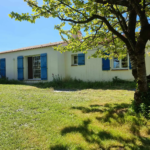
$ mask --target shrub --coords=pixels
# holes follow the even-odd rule
[[[129,81],[121,79],[116,76],[112,79],[113,83],[131,83],[133,81]]]
[[[50,87],[58,89],[86,89],[90,88],[95,89],[101,89],[99,88],[104,89],[131,89],[135,88],[135,82],[127,82],[129,81],[121,83],[119,81],[121,80],[117,80],[117,82],[109,81],[83,81],[79,79],[73,79],[69,77],[67,77],[63,79],[58,75],[53,75],[53,81],[41,83],[37,83],[33,85],[43,88],[48,88]]]
[[[146,93],[140,93],[138,90],[139,89],[137,88],[137,92],[136,90],[138,97],[139,95],[139,98],[142,102],[140,105],[136,104],[134,100],[132,103],[132,107],[134,111],[140,113],[145,117],[150,119],[150,85],[148,85],[148,92]],[[138,84],[136,86],[138,87]]]
[[[112,80],[114,81],[83,81],[79,79],[73,79],[70,77],[69,77],[62,79],[63,78],[59,75],[56,75],[52,74],[53,78],[53,81],[47,82],[33,83],[32,85],[42,88],[50,88],[50,87],[58,89],[87,89],[89,88],[98,89],[102,88],[100,89],[131,89],[135,88],[135,82],[130,82],[126,81],[122,82],[122,80],[118,78],[117,77]],[[27,84],[22,81],[14,80],[8,80],[8,78],[0,78],[0,84]]]
[[[52,74],[53,80],[53,81],[57,86],[61,86],[62,84],[62,77],[60,76],[58,75],[60,74],[56,75]]]
[[[0,78],[0,84],[23,84],[23,82],[22,81],[14,80],[10,80],[7,78]]]
[[[139,108],[141,113],[147,118],[150,118],[150,87],[148,91],[146,94],[142,94],[141,97],[141,98],[143,102],[140,106],[140,108]]]

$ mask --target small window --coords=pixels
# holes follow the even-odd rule
[[[76,66],[79,65],[77,66],[85,65],[85,54],[81,53],[77,54],[75,54],[71,55],[71,64],[72,66]]]
[[[119,59],[114,57],[113,60],[113,69],[127,69],[128,67],[128,57],[127,56],[124,58],[119,60]]]
[[[114,58],[113,61],[113,68],[120,68],[120,60],[117,59],[119,58]]]
[[[78,57],[76,56],[74,56],[74,64],[77,65],[78,63]]]
[[[76,55],[72,55],[72,65],[78,65],[78,56]]]

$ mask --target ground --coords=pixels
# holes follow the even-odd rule
[[[135,115],[130,108],[133,97],[134,91],[121,89],[89,89],[66,92],[56,92],[51,88],[40,88],[35,86],[25,85],[0,85],[0,149],[5,150],[39,149],[40,150],[127,150],[134,150],[150,150],[150,121],[144,118],[140,115]]]

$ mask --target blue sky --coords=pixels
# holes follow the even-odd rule
[[[4,0],[6,1],[2,1],[0,7],[0,21],[1,19],[0,28],[0,51],[12,50],[15,49],[30,46],[44,44],[52,42],[62,41],[60,36],[58,30],[54,29],[54,27],[56,24],[60,24],[60,20],[55,18],[41,18],[37,20],[35,24],[31,24],[30,22],[24,21],[21,22],[17,21],[14,19],[9,18],[8,14],[12,11],[20,13],[31,12],[31,8],[23,1],[25,0]],[[69,26],[64,27],[69,29]],[[39,2],[42,0],[38,0]]]

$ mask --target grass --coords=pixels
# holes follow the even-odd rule
[[[131,109],[129,109],[134,92],[135,91],[127,90],[127,87],[116,88],[92,89],[85,89],[69,92],[54,92],[52,88],[44,88],[39,86],[1,84],[0,87],[0,149],[5,150],[21,150],[25,149],[46,150],[114,150],[150,150],[150,122],[141,116],[134,114]]]

